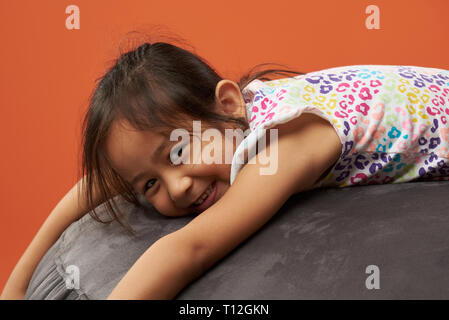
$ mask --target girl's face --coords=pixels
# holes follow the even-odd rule
[[[122,178],[129,182],[137,192],[141,194],[154,206],[157,211],[166,216],[183,216],[194,212],[199,213],[204,210],[195,210],[192,205],[208,188],[211,184],[215,183],[216,189],[215,202],[220,199],[230,186],[230,175],[231,163],[225,162],[225,145],[226,137],[221,134],[221,143],[212,139],[207,139],[213,141],[202,141],[200,136],[194,137],[190,136],[187,143],[181,143],[180,139],[173,141],[159,133],[155,131],[139,131],[133,128],[126,121],[114,121],[106,143],[107,152],[114,168]],[[221,101],[217,107],[220,111],[229,115],[246,117],[245,104],[238,87],[233,81],[223,80],[217,86],[217,101]],[[221,148],[222,159],[220,163],[204,163],[204,157],[205,150],[217,150]],[[201,145],[202,154],[192,145],[195,138],[197,146]],[[233,155],[237,146],[230,140]],[[176,164],[172,161],[177,158],[183,162]],[[204,130],[206,125],[202,124],[201,129]],[[191,123],[188,128],[193,128]]]

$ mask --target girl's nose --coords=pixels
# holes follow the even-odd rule
[[[191,188],[192,184],[192,178],[184,175],[179,177],[173,176],[167,182],[167,186],[170,197],[175,204],[176,207],[188,207],[194,199],[191,199],[192,195],[191,196],[189,192]]]

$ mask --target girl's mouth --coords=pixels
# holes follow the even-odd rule
[[[215,201],[215,199],[217,191],[216,181],[214,181],[211,185],[212,190],[211,191],[201,204],[197,205],[193,204],[189,207],[197,212],[201,212],[205,210],[212,205]]]

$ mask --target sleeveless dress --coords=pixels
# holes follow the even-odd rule
[[[316,182],[312,188],[393,183],[428,180],[449,180],[449,70],[411,66],[371,65],[353,65],[327,69],[293,77],[263,82],[257,79],[249,83],[242,91],[246,106],[247,117],[251,132],[238,146],[232,160],[230,180],[232,184],[238,173],[245,164],[244,152],[254,152],[257,142],[267,129],[300,116],[303,112],[315,114],[328,121],[333,126],[341,141],[341,156],[327,174]]]

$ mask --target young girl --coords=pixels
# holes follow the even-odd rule
[[[198,215],[184,227],[159,239],[139,258],[110,294],[108,299],[172,299],[189,283],[197,278],[265,224],[293,194],[319,187],[341,187],[365,184],[398,183],[428,179],[449,180],[449,72],[441,69],[409,66],[354,65],[327,69],[306,74],[285,70],[268,70],[242,77],[238,83],[222,78],[199,57],[188,51],[164,42],[145,43],[136,49],[121,56],[113,67],[104,75],[94,92],[84,124],[83,178],[71,197],[82,203],[74,209],[74,199],[54,211],[54,215],[65,216],[64,222],[44,225],[14,271],[4,292],[9,288],[25,288],[38,261],[64,228],[87,211],[96,219],[94,207],[120,193],[127,200],[139,206],[138,193],[161,214],[168,216]],[[233,145],[230,162],[225,146],[229,139],[225,129],[246,132],[244,140]],[[272,80],[261,77],[267,73],[297,73],[294,77]],[[190,138],[180,142],[171,135],[178,128],[186,129]],[[267,153],[275,162],[272,172],[263,175]],[[121,213],[107,201],[112,216],[120,222]],[[201,161],[209,156],[205,150],[210,151],[218,163]],[[216,132],[213,139],[205,139],[203,132]],[[201,130],[195,132],[195,123],[201,120]],[[52,233],[51,239],[39,240]]]

